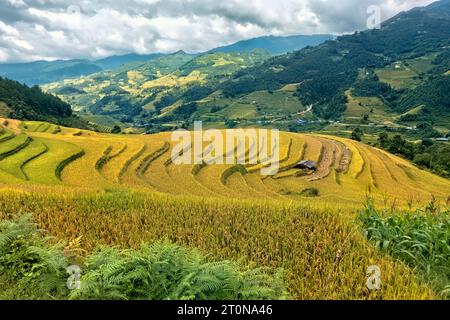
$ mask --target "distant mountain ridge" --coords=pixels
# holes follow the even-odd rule
[[[140,64],[169,54],[156,53],[144,55],[131,53],[124,55],[116,55],[93,61],[84,59],[63,60],[51,61],[40,61],[25,63],[16,63],[0,64],[0,76],[15,80],[30,86],[35,85],[40,85],[60,81],[64,79],[73,78],[90,75],[99,72],[113,70],[128,64]],[[240,41],[231,45],[213,49],[205,53],[224,52],[243,52],[247,53],[257,49],[264,49],[273,55],[277,55],[301,49],[307,46],[316,45],[332,38],[332,35],[321,35],[303,36],[296,36],[282,37],[270,36]]]
[[[65,78],[73,78],[98,72],[102,70],[102,68],[91,61],[85,60],[60,60],[56,61],[40,61],[25,63],[0,64],[0,76],[8,78],[29,85],[29,86],[58,81]]]
[[[273,55],[279,55],[302,49],[308,46],[313,46],[318,45],[328,40],[334,39],[334,36],[330,35],[296,35],[294,36],[279,37],[277,36],[267,36],[244,40],[238,42],[227,46],[220,47],[210,50],[210,52],[249,52],[255,49],[265,49]]]
[[[136,54],[132,52],[131,54],[121,55],[116,55],[101,59],[95,61],[95,64],[100,66],[104,70],[112,70],[126,64],[144,62],[155,59],[164,55],[165,54],[158,53],[143,55]]]
[[[40,61],[25,63],[0,64],[0,76],[20,82],[30,86],[54,82],[69,78],[75,78],[92,74],[103,71],[115,69],[125,64],[149,61],[163,55],[161,54],[152,54],[146,55],[128,54],[120,56],[113,56],[93,61],[80,59],[48,61]]]

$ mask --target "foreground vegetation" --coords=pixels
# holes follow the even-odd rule
[[[418,211],[414,213],[408,213],[389,215],[385,216],[377,211],[374,207],[372,202],[369,202],[365,209],[359,213],[359,219],[363,227],[364,233],[369,240],[380,250],[389,254],[395,258],[403,261],[411,267],[422,277],[443,297],[450,298],[450,212],[446,211],[440,212],[433,201],[428,205],[424,211]]]
[[[145,299],[156,300],[175,299],[217,299],[221,300],[238,299],[282,299],[288,296],[283,282],[281,270],[271,274],[269,270],[245,268],[231,261],[210,262],[198,252],[167,243],[159,242],[152,245],[144,245],[138,250],[122,250],[112,247],[103,247],[84,258],[82,266],[68,265],[76,260],[77,248],[60,244],[52,244],[49,238],[44,237],[44,233],[29,221],[30,215],[23,215],[12,221],[5,220],[0,222],[0,283],[2,287],[0,299],[48,299],[52,298],[87,299]],[[78,267],[81,274],[73,273]]]
[[[33,212],[33,220],[41,228],[45,229],[58,240],[65,240],[82,256],[87,256],[99,246],[113,246],[137,250],[136,255],[143,254],[141,243],[153,243],[166,240],[174,244],[197,249],[208,256],[208,261],[226,260],[239,261],[244,265],[274,269],[284,268],[284,278],[290,297],[300,299],[434,299],[434,293],[411,272],[405,265],[379,253],[366,242],[354,222],[351,212],[334,208],[312,207],[290,202],[206,199],[191,197],[179,197],[149,193],[111,190],[96,194],[79,194],[68,189],[59,190],[49,188],[27,192],[10,190],[0,191],[0,219],[10,220],[19,212]],[[379,265],[382,270],[383,289],[379,291],[369,291],[366,287],[366,268],[374,264]],[[127,261],[129,255],[116,251],[106,251],[107,256],[112,252]],[[125,261],[118,266],[126,268]]]

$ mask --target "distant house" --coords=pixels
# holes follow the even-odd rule
[[[441,142],[449,142],[450,140],[450,138],[446,137],[442,137],[444,138],[437,138],[436,141]]]
[[[315,170],[317,169],[317,165],[314,161],[308,160],[303,160],[296,164],[295,167],[297,169]]]

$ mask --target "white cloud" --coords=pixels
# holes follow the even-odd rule
[[[6,35],[12,35],[17,36],[19,35],[19,31],[13,27],[4,23],[1,20],[0,22],[0,31]]]
[[[0,48],[0,62],[3,62],[8,61],[9,57],[9,55],[3,50],[5,49]]]
[[[71,3],[64,0],[9,0],[0,4],[0,61],[29,61],[37,57],[46,59],[59,58],[98,58],[113,54],[121,54],[131,52],[145,53],[184,50],[192,52],[201,51],[247,38],[271,34],[280,35],[330,33],[343,33],[363,29],[367,18],[366,9],[370,4],[380,5],[384,20],[403,10],[433,2],[433,0],[342,0],[230,0],[226,1],[208,0],[81,0]]]

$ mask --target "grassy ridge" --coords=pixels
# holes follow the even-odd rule
[[[114,147],[110,146],[106,149],[105,150],[103,155],[96,163],[95,168],[99,171],[101,171],[106,164],[113,159],[119,156],[124,152],[126,151],[127,147],[127,145],[124,145],[121,149],[116,152],[117,153],[112,154],[113,148]]]
[[[144,158],[136,169],[136,173],[138,177],[143,177],[151,164],[154,161],[160,157],[164,154],[169,151],[170,147],[170,143],[166,142],[165,142],[163,147],[162,147],[154,152],[145,157]]]
[[[141,157],[145,152],[147,148],[147,147],[145,144],[141,149],[125,162],[125,163],[122,167],[119,174],[119,182],[121,182],[123,177],[128,169],[129,169],[130,165]]]
[[[60,181],[56,175],[58,168],[65,160],[81,152],[80,148],[75,145],[62,141],[36,137],[34,139],[44,144],[48,147],[48,151],[32,161],[28,163],[23,167],[24,171],[31,181],[36,183],[51,184],[59,184]]]
[[[0,144],[0,161],[20,151],[25,148],[31,143],[32,139],[29,137],[25,135],[21,134],[21,135],[14,137],[14,138]]]
[[[72,155],[68,158],[64,159],[63,161],[59,163],[55,170],[55,174],[57,178],[61,181],[62,181],[61,176],[62,172],[67,165],[76,160],[79,158],[83,157],[85,154],[84,150],[82,150],[77,153]]]
[[[28,180],[28,178],[24,170],[25,165],[34,159],[35,159],[47,151],[47,147],[42,143],[38,141],[31,141],[29,145],[18,152],[0,161],[0,169],[1,169],[21,179]]]
[[[0,133],[0,143],[7,141],[13,138],[14,138],[14,134],[10,131],[2,128],[0,127],[3,130]]]

